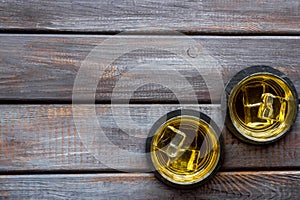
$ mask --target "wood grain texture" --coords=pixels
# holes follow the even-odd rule
[[[211,180],[203,186],[192,190],[177,190],[166,186],[161,183],[151,174],[92,174],[70,175],[34,175],[12,176],[0,176],[0,198],[19,199],[54,199],[121,199],[214,199],[294,199],[298,199],[300,190],[300,171],[288,171],[282,172],[272,171],[268,172],[262,171],[260,172],[225,172],[219,173]]]
[[[118,0],[113,1],[79,0],[74,1],[66,0],[58,2],[47,0],[40,1],[36,0],[28,1],[11,0],[9,1],[3,0],[0,6],[0,29],[5,30],[24,30],[71,31],[94,32],[118,32],[137,28],[152,27],[161,27],[168,28],[179,31],[197,33],[299,33],[300,27],[299,23],[300,17],[300,5],[299,1],[269,0],[255,1],[238,1],[232,0],[226,1],[218,0],[210,1],[212,0],[191,1],[187,0],[181,1],[168,0],[164,1],[152,0],[148,1],[144,0],[142,1],[128,0],[124,1]]]
[[[0,53],[0,100],[12,100],[63,101],[70,102],[75,78],[82,63],[92,50],[110,36],[76,35],[5,35],[0,35],[1,48]],[[179,83],[174,86],[178,89],[183,101],[189,102],[192,98],[189,87],[193,88],[197,99],[201,102],[206,102],[210,100],[207,87],[199,72],[182,58],[170,52],[157,49],[149,49],[149,44],[165,44],[167,40],[175,40],[183,37],[159,36],[119,36],[131,44],[143,45],[145,48],[126,54],[118,58],[101,73],[95,99],[100,102],[106,102],[111,100],[113,89],[115,99],[125,102],[125,96],[134,91],[131,97],[131,102],[173,102],[178,100],[173,92],[165,86],[153,83],[146,84],[136,89],[133,87],[139,84],[150,74],[155,72],[160,75],[152,79],[165,80],[172,80],[167,66],[178,72],[187,80],[189,84]],[[268,65],[280,70],[288,76],[294,83],[298,92],[300,92],[300,37],[238,37],[196,36],[192,37],[219,63],[219,69],[225,84],[240,70],[253,65]],[[201,55],[201,49],[194,55],[192,50],[183,43],[178,42],[174,47],[182,50],[184,54],[193,56]],[[212,100],[218,100],[223,90],[209,87]],[[112,50],[110,45],[103,45],[103,48],[107,48],[108,57],[114,56],[120,50]],[[115,85],[124,77],[120,89],[114,91]],[[149,71],[138,70],[145,65],[149,66]],[[216,81],[220,80],[211,73],[210,78]],[[90,77],[88,76],[81,82],[89,83]],[[90,90],[83,88],[82,92],[89,94]],[[108,60],[103,59],[103,63]],[[96,65],[100,63],[90,63]],[[126,48],[126,45],[120,47]]]
[[[145,144],[146,138],[151,127],[155,121],[169,111],[181,108],[185,108],[199,110],[210,116],[217,124],[221,124],[220,105],[166,105],[162,104],[158,105],[129,105],[130,116],[126,115],[125,109],[127,105],[106,105],[96,105],[96,111],[100,125],[106,136],[114,145],[112,148],[102,149],[103,157],[96,159],[93,154],[104,144],[103,140],[94,140],[96,145],[90,145],[94,143],[82,143],[78,134],[77,130],[81,133],[91,135],[95,129],[92,118],[84,112],[76,113],[76,117],[83,119],[84,122],[79,123],[76,130],[72,113],[72,109],[70,105],[0,105],[1,116],[0,121],[0,171],[3,173],[11,171],[22,171],[81,170],[90,170],[105,171],[117,169],[122,171],[145,171],[149,170],[149,164],[146,159],[145,150]],[[225,138],[225,160],[222,170],[244,170],[249,169],[253,170],[266,169],[299,169],[300,163],[300,137],[299,128],[300,122],[298,118],[292,130],[283,138],[274,144],[266,146],[255,146],[242,143],[227,132],[223,135]],[[103,159],[109,159],[114,162],[114,166],[107,166],[102,163]],[[122,156],[117,150],[120,148],[126,151],[126,155]],[[91,113],[88,106],[81,108],[86,112]],[[140,153],[132,156],[131,152]],[[113,116],[112,107],[116,113]],[[87,145],[90,149],[86,149]]]

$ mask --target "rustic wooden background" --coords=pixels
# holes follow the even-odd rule
[[[219,68],[222,73],[224,84],[237,72],[252,65],[269,65],[285,73],[293,82],[298,92],[300,91],[300,1],[269,0],[251,1],[221,0],[185,1],[169,0],[159,1],[155,0],[129,1],[63,0],[59,2],[43,0],[20,1],[16,0],[1,0],[0,5],[0,137],[0,198],[22,199],[83,198],[166,199],[181,199],[185,198],[214,199],[240,198],[247,199],[300,199],[300,119],[298,118],[292,130],[281,140],[269,146],[253,146],[242,143],[225,131],[225,161],[220,173],[203,187],[190,191],[175,190],[164,185],[155,179],[152,173],[142,173],[150,167],[145,158],[131,157],[129,168],[121,157],[118,166],[119,172],[105,165],[95,158],[85,147],[78,136],[72,114],[72,91],[75,78],[81,64],[91,50],[102,41],[118,33],[136,28],[151,27],[169,28],[187,34],[205,47],[220,64]],[[200,105],[190,104],[192,97],[187,93],[184,97],[184,107],[203,111],[220,123],[220,104],[211,104],[206,85],[196,72],[181,59],[174,55],[149,49],[142,49],[118,58],[111,67],[104,72],[108,75],[101,79],[96,94],[96,111],[109,139],[121,148],[137,152],[144,152],[146,136],[152,124],[165,113],[180,107],[175,95],[168,89],[156,84],[146,85],[136,90],[130,102],[131,117],[141,125],[139,129],[128,123],[127,127],[130,132],[140,134],[141,138],[133,138],[119,129],[114,117],[123,117],[112,115],[112,108],[126,107],[124,95],[131,91],[134,83],[147,75],[142,71],[125,82],[122,90],[114,91],[119,104],[115,105],[110,104],[113,89],[120,76],[127,71],[140,65],[140,60],[159,66],[169,65],[185,76],[194,89]],[[133,33],[129,36],[137,42],[144,42],[146,47],[149,36]],[[93,129],[92,124],[88,116],[81,116],[88,122],[80,129],[88,131]],[[159,70],[162,79],[170,78],[167,70],[162,67],[154,70]],[[179,84],[175,85],[184,95],[188,87]],[[215,101],[221,96],[221,91],[212,91]],[[163,35],[150,36],[162,40],[173,36]],[[107,157],[115,152],[107,151]],[[132,172],[126,174],[123,170]]]

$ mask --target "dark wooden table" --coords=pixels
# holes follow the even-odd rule
[[[81,126],[75,126],[72,107],[72,92],[75,79],[81,65],[91,51],[102,42],[118,33],[138,28],[155,27],[167,28],[187,35],[202,45],[219,64],[218,69],[221,73],[224,84],[240,70],[253,65],[266,65],[271,66],[285,73],[293,82],[298,92],[300,91],[300,1],[269,0],[251,1],[184,1],[167,0],[163,1],[99,1],[91,0],[33,1],[5,0],[0,3],[0,130],[0,199],[49,199],[58,198],[76,199],[80,198],[169,199],[217,199],[241,198],[246,199],[300,199],[300,118],[298,117],[292,130],[281,140],[269,146],[255,146],[244,144],[225,131],[225,159],[221,172],[204,186],[190,191],[182,191],[173,189],[164,185],[155,179],[152,173],[148,173],[149,164],[143,156],[131,156],[126,160],[110,149],[105,151],[107,157],[113,157],[117,161],[115,167],[107,166],[93,155],[93,148],[86,148],[78,134],[78,128],[89,133],[93,130],[93,120],[87,115],[78,116],[87,121]],[[222,108],[218,100],[221,96],[221,90],[211,90],[214,104],[210,104],[210,97],[204,81],[184,60],[169,52],[146,48],[153,40],[165,41],[175,36],[134,32],[121,38],[130,40],[130,44],[144,43],[145,48],[121,56],[102,73],[106,74],[101,78],[95,96],[96,104],[95,109],[102,127],[109,139],[120,148],[133,152],[143,153],[145,148],[145,139],[152,124],[160,117],[169,111],[183,107],[204,111],[220,123],[219,114]],[[167,65],[180,72],[190,84],[189,88],[184,84],[174,85],[182,94],[183,104],[179,104],[173,92],[165,87],[152,83],[139,88],[135,91],[128,106],[124,96],[132,91],[136,84],[150,73],[142,70],[132,76],[125,76],[131,69],[138,69],[142,63],[150,63],[160,75],[159,80],[170,79]],[[124,113],[112,114],[113,109],[121,109],[129,106],[132,120],[126,125],[129,135],[122,131],[115,120],[124,117]],[[192,97],[188,92],[190,85],[194,89],[199,105],[192,103]],[[122,76],[127,77],[120,90],[112,91]],[[184,51],[189,51],[184,44],[178,43],[175,47]],[[111,104],[112,92],[117,103]],[[133,122],[139,123],[139,127],[134,126]],[[134,134],[141,137],[133,137],[129,134]]]

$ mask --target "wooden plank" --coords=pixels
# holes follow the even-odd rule
[[[70,103],[75,78],[83,61],[94,48],[110,36],[78,35],[5,35],[0,35],[1,47],[0,52],[0,100],[66,101]],[[114,91],[114,98],[124,103],[126,96],[134,91],[130,102],[173,102],[178,100],[173,92],[165,86],[152,83],[146,84],[136,89],[135,86],[139,84],[151,73],[159,74],[152,80],[171,80],[169,67],[178,72],[187,80],[189,84],[181,83],[174,84],[183,101],[190,102],[192,98],[190,87],[194,90],[197,99],[202,102],[206,102],[210,100],[205,82],[201,77],[202,72],[198,72],[182,58],[170,52],[154,49],[146,49],[152,44],[165,44],[170,40],[180,41],[183,37],[173,36],[120,36],[118,40],[126,40],[128,44],[146,47],[118,57],[112,64],[102,71],[96,94],[96,100],[100,102],[107,102],[111,100],[113,90],[118,82],[123,78],[120,89]],[[280,70],[288,76],[294,83],[298,92],[300,92],[300,37],[271,37],[267,36],[261,37],[232,37],[210,36],[196,36],[191,38],[201,44],[218,63],[218,68],[225,83],[240,70],[253,65],[268,65]],[[114,49],[113,45],[102,44],[101,48],[107,48],[108,58],[118,54],[122,50]],[[202,53],[192,55],[193,51],[183,43],[179,42],[173,48],[181,49],[188,55],[196,56]],[[212,100],[218,100],[223,89],[210,88]],[[88,75],[82,82],[86,85],[91,80]],[[90,63],[98,65],[109,61],[103,59],[96,63]],[[150,65],[149,70],[138,70],[145,65]],[[221,81],[218,77],[210,76],[213,81]],[[88,95],[91,91],[84,88],[83,92]],[[126,45],[120,47],[126,48]]]
[[[218,173],[214,178],[204,185],[198,188],[191,190],[177,190],[164,185],[154,178],[153,174],[92,174],[68,175],[64,174],[60,175],[36,175],[0,176],[0,198],[19,199],[51,199],[55,198],[80,199],[119,199],[120,197],[127,199],[221,199],[237,198],[256,199],[298,199],[300,192],[300,171],[287,171],[283,172],[273,171],[268,172],[262,171],[260,172],[226,172]]]
[[[93,146],[88,143],[83,144],[76,130],[79,130],[81,134],[87,134],[91,135],[96,130],[91,116],[85,112],[92,113],[87,105],[82,108],[83,112],[76,113],[76,117],[81,118],[84,122],[79,123],[76,129],[72,113],[72,109],[70,105],[0,105],[1,116],[0,121],[0,172],[29,170],[30,171],[75,170],[90,170],[105,171],[117,169],[122,171],[145,171],[149,170],[149,164],[146,159],[145,150],[145,143],[149,130],[155,121],[169,111],[181,108],[185,108],[199,110],[212,117],[217,124],[221,124],[220,105],[186,105],[182,106],[178,105],[130,105],[129,108],[131,120],[124,110],[128,105],[108,105],[97,105],[96,110],[97,116],[105,135],[115,146],[109,149],[102,149],[101,159],[95,152],[106,142],[101,139],[91,140],[97,145]],[[255,146],[242,143],[227,132],[224,134],[225,140],[225,160],[222,170],[232,170],[249,169],[253,170],[264,169],[276,169],[280,168],[299,169],[300,163],[300,135],[299,131],[300,122],[300,118],[298,118],[292,130],[283,138],[274,144],[265,146]],[[102,163],[107,159],[111,160],[114,165],[107,166]],[[120,148],[125,150],[125,156],[116,151]],[[139,153],[138,155],[132,155],[132,152]],[[93,154],[97,155],[98,159],[95,158]],[[112,107],[115,112],[113,116]],[[90,149],[86,149],[87,145]]]
[[[26,2],[15,0],[10,1],[2,1],[0,7],[0,29],[5,30],[22,30],[71,31],[94,32],[118,32],[137,28],[152,27],[161,27],[168,28],[179,31],[197,33],[299,33],[300,27],[299,23],[300,19],[300,14],[299,10],[300,6],[299,1],[290,1],[278,0],[275,2],[270,0],[254,1],[240,1],[230,0],[225,2],[221,0],[183,1],[174,1],[169,0],[165,1],[154,0],[146,1],[122,0],[112,1],[81,0],[73,1],[65,0],[58,2],[48,0],[40,1],[32,1]]]

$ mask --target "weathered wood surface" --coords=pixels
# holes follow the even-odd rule
[[[25,30],[70,31],[93,32],[118,32],[135,28],[152,27],[162,27],[185,32],[202,33],[299,33],[300,27],[300,5],[299,1],[272,0],[250,1],[237,1],[233,0],[225,1],[222,0],[180,1],[169,0],[165,1],[153,0],[149,1],[121,0],[112,1],[80,0],[73,1],[65,0],[59,2],[47,0],[40,1],[36,0],[32,1],[5,0],[0,3],[0,29],[5,30]]]
[[[82,63],[91,50],[109,37],[107,36],[79,35],[18,35],[2,34],[0,38],[1,47],[0,52],[0,100],[31,100],[35,101],[70,102],[75,78]],[[121,85],[121,89],[114,91],[115,99],[122,101],[127,94],[135,90],[131,98],[131,102],[176,102],[176,97],[172,91],[161,85],[151,83],[136,89],[132,89],[151,73],[158,72],[158,80],[171,80],[170,73],[166,66],[170,67],[183,75],[190,84],[178,83],[175,87],[179,90],[183,100],[189,102],[192,98],[189,87],[192,86],[198,100],[202,102],[209,102],[208,90],[203,80],[195,69],[180,57],[169,52],[155,49],[146,49],[151,44],[165,44],[168,39],[177,40],[183,37],[159,36],[127,36],[122,36],[124,40],[128,40],[130,44],[143,45],[145,48],[121,56],[103,71],[97,89],[96,100],[100,102],[106,102],[111,100],[113,89],[121,77],[125,77]],[[210,36],[196,36],[192,38],[199,42],[217,61],[225,84],[240,70],[253,65],[268,65],[278,69],[287,75],[294,83],[298,92],[300,92],[300,37],[294,36],[288,37],[272,36],[256,37],[232,37]],[[210,88],[212,100],[219,99],[222,89]],[[178,43],[173,47],[180,49],[190,55],[190,49],[183,43]],[[108,48],[108,58],[119,51],[114,49],[108,44],[102,48]],[[148,71],[137,70],[146,64],[150,66]],[[83,83],[88,83],[91,77],[87,76]],[[209,76],[213,80],[219,81],[215,76]],[[192,57],[198,54],[192,51]],[[86,88],[82,92],[89,93]],[[132,69],[137,69],[134,73]]]
[[[112,115],[112,105],[96,105],[96,112],[98,116],[98,120],[105,134],[116,147],[109,149],[102,149],[105,157],[101,158],[111,158],[114,162],[116,168],[103,165],[100,160],[93,157],[93,154],[101,144],[101,140],[97,141],[95,146],[89,145],[89,151],[85,148],[88,144],[81,144],[79,134],[78,136],[72,115],[72,109],[70,105],[0,105],[1,116],[0,121],[0,171],[3,173],[10,171],[22,171],[26,170],[35,171],[68,170],[89,170],[108,171],[116,169],[127,171],[144,171],[149,169],[149,164],[146,159],[146,155],[142,154],[145,150],[145,143],[149,130],[155,121],[169,111],[180,108],[180,105],[166,105],[162,104],[158,105],[129,105],[131,121],[129,121],[129,117],[125,115],[124,109],[128,105],[113,105],[116,112],[115,116]],[[227,132],[224,134],[225,140],[225,160],[222,170],[245,170],[249,169],[253,170],[266,169],[299,169],[300,165],[300,135],[299,130],[300,122],[298,118],[292,130],[284,138],[272,145],[264,146],[255,146],[242,143]],[[217,124],[221,124],[220,105],[184,105],[183,108],[200,110],[213,118]],[[76,128],[82,133],[90,134],[95,130],[93,125],[91,116],[87,115],[82,112],[75,115],[87,122],[81,123]],[[125,149],[129,155],[122,156],[116,152],[117,148]],[[129,153],[133,152],[142,153],[138,157]],[[89,107],[81,108],[91,113],[87,110]]]
[[[107,173],[115,170],[137,172],[149,171],[149,165],[144,154],[145,139],[152,124],[165,113],[181,106],[173,104],[146,104],[151,103],[177,102],[176,96],[168,88],[152,83],[138,88],[133,94],[130,101],[144,104],[128,106],[133,120],[129,122],[124,110],[127,105],[123,104],[115,105],[104,104],[95,106],[100,125],[109,139],[117,147],[129,152],[138,152],[141,156],[123,156],[111,148],[104,151],[105,157],[114,159],[115,168],[107,165],[92,155],[103,142],[97,140],[88,150],[76,131],[91,133],[96,130],[88,111],[76,114],[86,122],[75,127],[71,104],[56,104],[63,102],[71,103],[74,80],[82,63],[91,50],[113,34],[138,28],[165,28],[190,34],[225,34],[300,35],[300,1],[243,1],[204,0],[200,1],[134,1],[97,1],[93,0],[33,1],[3,0],[0,4],[0,32],[5,33],[71,33],[70,35],[56,34],[49,35],[17,34],[0,34],[0,41],[0,142],[0,199],[49,199],[66,198],[70,199],[87,198],[169,199],[226,199],[230,198],[263,199],[300,199],[300,150],[299,117],[290,133],[280,141],[268,146],[253,146],[242,143],[225,131],[225,161],[221,172],[204,186],[192,191],[181,191],[170,188],[157,181],[152,174],[142,173]],[[165,44],[166,40],[182,38],[184,36],[144,36],[118,36],[127,39],[130,44],[142,44],[146,47],[124,55],[114,61],[112,65],[102,72],[96,94],[96,102],[105,103],[111,101],[113,89],[115,99],[124,104],[126,95],[150,73],[158,72],[160,80],[171,80],[169,70],[164,66],[169,66],[183,75],[190,84],[175,84],[185,103],[184,107],[203,111],[214,119],[218,124],[222,123],[219,105],[190,105],[193,96],[187,92],[191,84],[199,102],[209,102],[208,90],[199,73],[183,59],[169,52],[146,48],[155,43]],[[224,84],[238,71],[252,65],[268,65],[276,68],[285,73],[294,83],[298,92],[300,91],[300,36],[193,36],[219,63]],[[191,58],[199,57],[199,52],[179,42],[175,47]],[[210,88],[212,100],[218,100],[222,90]],[[151,67],[150,71],[139,70],[130,75],[131,69],[139,69],[145,64]],[[105,45],[109,56],[121,52]],[[118,90],[114,89],[121,77],[127,77]],[[77,33],[99,33],[108,35],[74,35]],[[74,174],[84,172],[104,172],[99,174]],[[27,103],[32,104],[14,105],[9,103]],[[119,111],[113,116],[112,108]],[[54,103],[34,105],[48,101]],[[36,175],[7,175],[10,174],[32,174]],[[277,170],[267,172],[258,170]],[[218,78],[211,76],[212,81]],[[66,173],[59,175],[50,173]],[[83,81],[89,82],[89,77]],[[83,92],[90,92],[85,88]]]
[[[298,200],[300,193],[300,171],[287,171],[283,172],[273,171],[268,172],[262,171],[260,172],[223,172],[219,173],[205,185],[196,189],[186,191],[173,189],[164,185],[154,178],[152,174],[104,174],[58,175],[33,175],[11,176],[0,176],[0,198],[21,199],[79,199],[137,199],[293,199]]]

